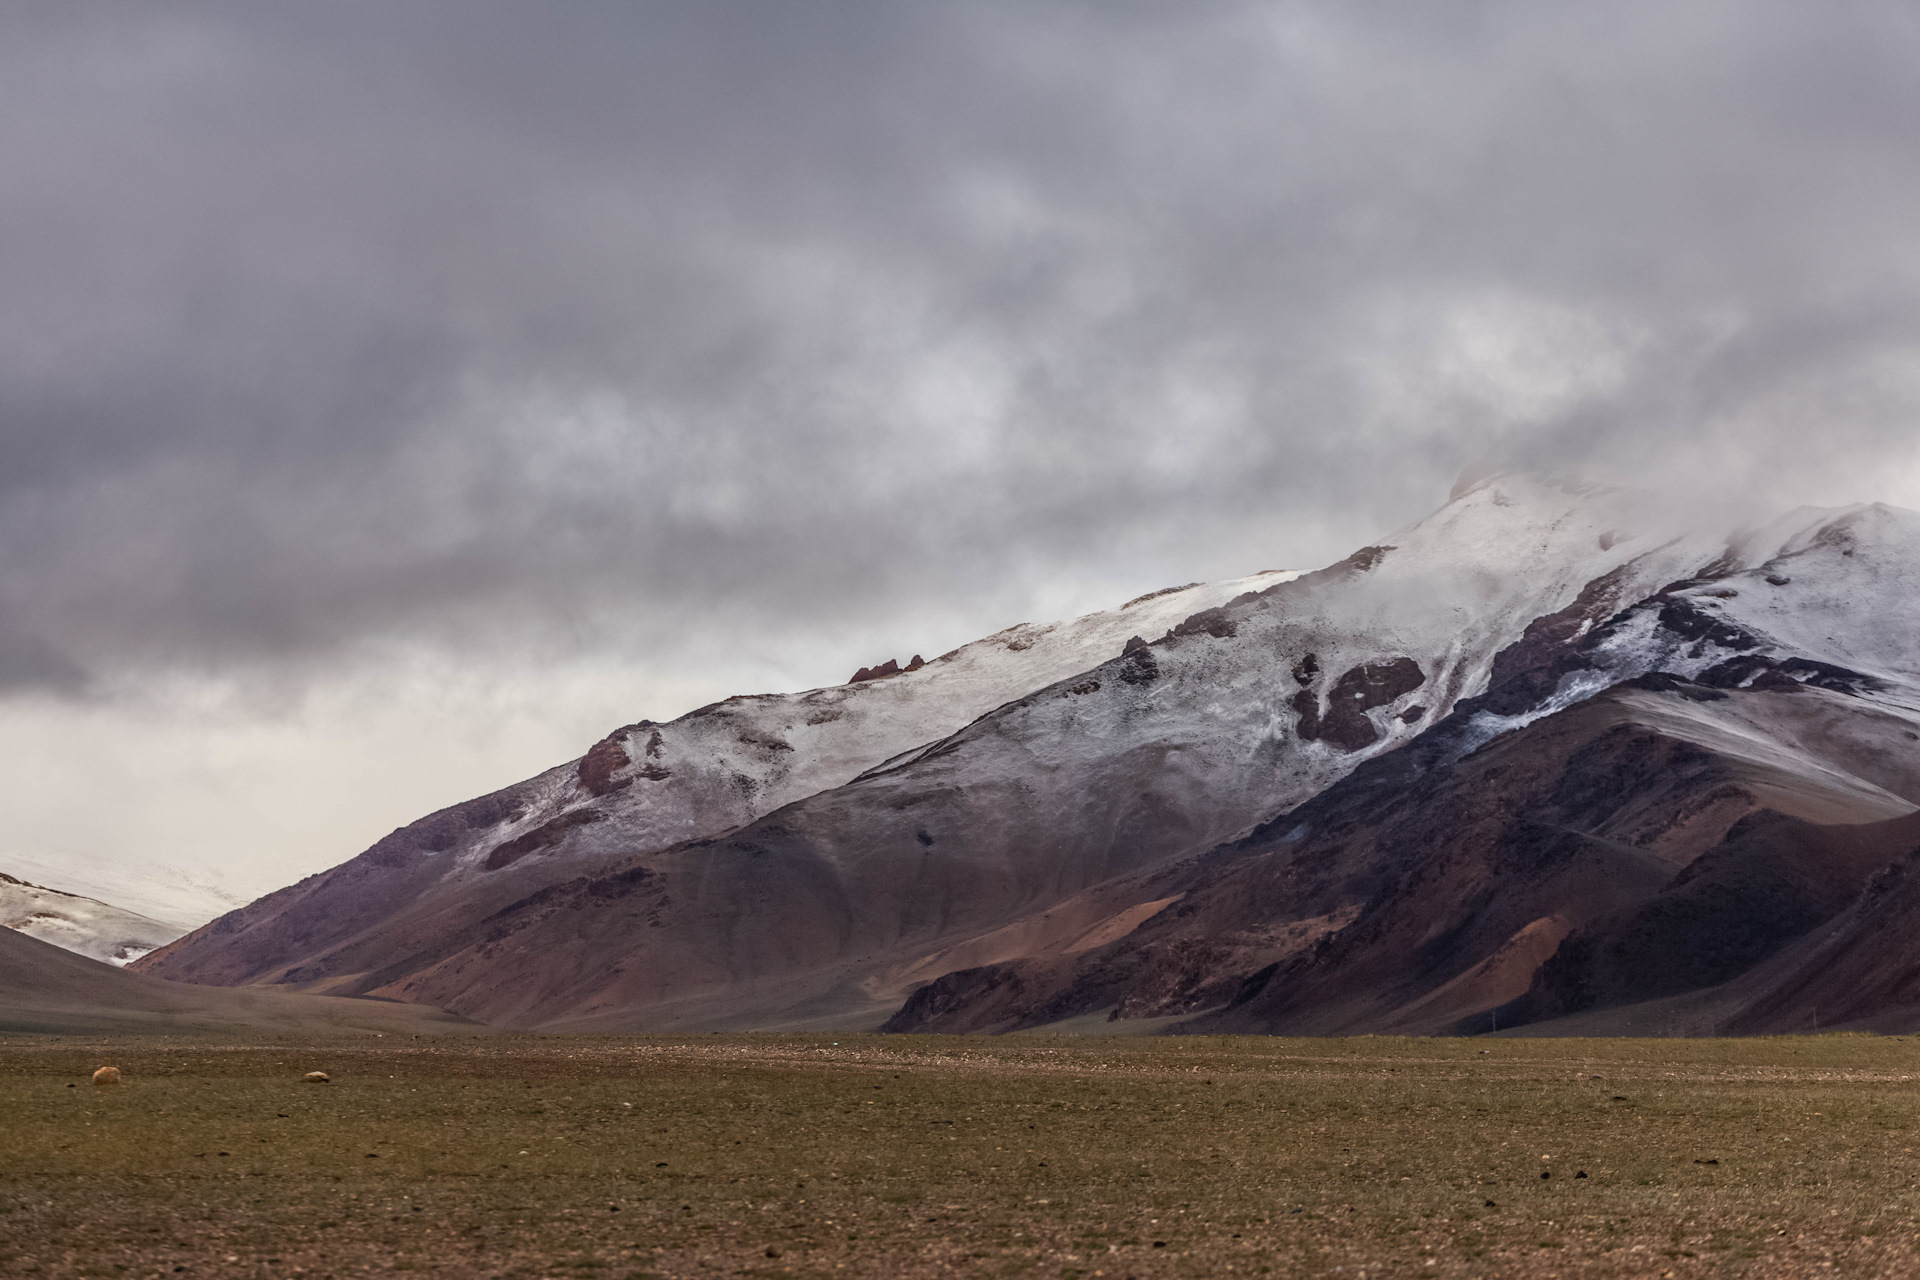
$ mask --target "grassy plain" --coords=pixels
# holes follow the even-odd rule
[[[1920,1040],[1848,1036],[1727,1041],[933,1038],[848,1036],[464,1037],[261,1043],[16,1038],[0,1042],[0,1276],[356,1276],[399,1273],[624,1280],[676,1276],[1475,1276],[1915,1276],[1920,1266]],[[86,1077],[104,1062],[122,1067],[123,1084],[97,1089]]]

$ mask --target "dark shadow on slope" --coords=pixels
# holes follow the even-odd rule
[[[1745,973],[1849,907],[1879,870],[1920,843],[1920,815],[1861,825],[1819,825],[1763,809],[1738,822],[1724,841],[1692,862],[1654,897],[1572,933],[1541,969],[1526,995],[1500,1012],[1501,1022],[1513,1025],[1716,987]]]

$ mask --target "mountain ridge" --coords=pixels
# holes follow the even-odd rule
[[[1142,601],[1080,621],[1108,656],[1069,670],[1092,643],[1018,673],[1035,684],[899,751],[879,748],[936,726],[890,694],[857,771],[843,737],[829,769],[793,724],[863,691],[927,677],[954,654],[915,671],[780,699],[729,699],[666,726],[628,725],[573,764],[423,820],[333,871],[225,917],[139,962],[143,970],[200,981],[278,984],[431,1003],[499,1026],[609,1030],[827,1026],[996,1031],[1110,1009],[1115,1017],[1190,1016],[1193,1029],[1465,1029],[1480,1015],[1546,1019],[1578,1011],[1527,992],[1558,954],[1594,945],[1589,931],[1653,911],[1687,862],[1721,847],[1734,825],[1765,809],[1818,828],[1900,818],[1920,799],[1907,771],[1874,759],[1920,723],[1920,661],[1911,644],[1920,580],[1920,517],[1879,505],[1800,511],[1726,534],[1699,533],[1647,495],[1573,481],[1501,473],[1464,484],[1438,512],[1325,569],[1153,595],[1156,638],[1115,621]],[[1482,812],[1455,851],[1455,896],[1402,901],[1425,846],[1384,823],[1409,794],[1444,805],[1491,760],[1506,760],[1513,813]],[[763,811],[717,804],[695,839],[663,840],[712,783],[696,756],[716,724],[734,739],[728,759],[763,759]],[[1621,812],[1572,827],[1528,818],[1543,792],[1586,780]],[[1349,847],[1282,849],[1299,813],[1330,812],[1367,795]],[[1214,902],[1247,875],[1251,848],[1295,878],[1264,883],[1261,913]],[[1418,973],[1396,971],[1365,940],[1403,937],[1423,910],[1426,960]],[[1015,629],[958,651],[1021,653],[1048,637]],[[1634,751],[1683,763],[1684,786],[1634,766]],[[619,809],[633,794],[666,797],[639,823]],[[776,736],[750,714],[770,705],[788,715]],[[1665,813],[1670,829],[1633,825],[1637,812]],[[1349,868],[1329,881],[1312,859]]]

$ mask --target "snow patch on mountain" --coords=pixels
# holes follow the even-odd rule
[[[1456,735],[1455,752],[1463,753],[1625,682],[1660,672],[1727,688],[1812,684],[1876,701],[1892,711],[1920,711],[1920,514],[1875,504],[1835,509],[1803,508],[1729,536],[1722,551],[1654,591],[1645,585],[1706,552],[1696,536],[1676,541],[1688,553],[1677,560],[1663,553],[1656,573],[1634,564],[1635,590],[1612,593],[1626,608],[1609,618],[1601,608],[1564,640],[1580,642],[1551,655],[1559,671],[1557,685],[1520,704],[1481,708]]]
[[[1704,609],[1785,649],[1817,660],[1906,683],[1920,683],[1920,514],[1880,503],[1826,512],[1784,541],[1763,564],[1718,583],[1689,590],[1685,594]]]

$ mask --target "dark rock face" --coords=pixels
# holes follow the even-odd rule
[[[1248,971],[1270,973],[1278,966],[1269,960],[1274,951],[1274,938],[1266,931],[1239,931],[1221,936],[1172,938],[1130,966],[1121,965],[1117,956],[1108,968],[1125,973],[1128,980],[1111,1010],[1110,1021],[1191,1014],[1219,1007],[1236,999],[1248,987]],[[1302,943],[1314,940],[1319,932],[1310,928],[1294,930],[1295,938]]]
[[[484,864],[487,870],[499,870],[531,854],[557,846],[572,829],[604,820],[605,815],[597,809],[577,809],[561,815],[538,827],[496,847],[489,854]]]
[[[1300,689],[1289,702],[1297,717],[1296,728],[1297,736],[1303,741],[1317,741],[1320,737],[1320,709],[1318,694],[1311,687]]]
[[[1336,681],[1328,696],[1326,710],[1322,712],[1312,688],[1304,689],[1291,700],[1298,717],[1297,734],[1305,741],[1323,740],[1347,752],[1359,751],[1377,742],[1381,735],[1366,712],[1388,704],[1422,686],[1427,678],[1414,659],[1403,657],[1382,663],[1368,664],[1350,669]]]
[[[1793,692],[1806,685],[1855,696],[1885,688],[1885,683],[1875,677],[1830,664],[1797,657],[1778,659],[1758,654],[1741,654],[1713,666],[1696,677],[1699,684],[1720,689],[1744,688],[1778,692]]]
[[[1713,697],[1708,688],[1737,687],[1784,691],[1808,681],[1819,664],[1796,658],[1783,661],[1751,653],[1762,641],[1675,592],[1702,587],[1706,596],[1738,596],[1729,588],[1712,588],[1727,565],[1708,566],[1701,576],[1666,585],[1653,595],[1635,601],[1628,597],[1635,564],[1630,563],[1587,584],[1568,607],[1532,620],[1520,639],[1496,654],[1485,692],[1455,704],[1456,718],[1484,713],[1511,718],[1535,709],[1554,695],[1568,675],[1612,671],[1610,683],[1657,678],[1668,684],[1643,687],[1678,688],[1674,681],[1691,686],[1689,696],[1701,701]],[[1736,654],[1692,682],[1671,673],[1647,673],[1644,666],[1618,669],[1619,659],[1606,656],[1607,645],[1637,621],[1651,614],[1657,634],[1697,659],[1714,647]],[[1857,690],[1868,677],[1834,668],[1822,675]]]
[[[1920,843],[1920,822],[1913,817],[1860,825],[1825,826],[1762,810],[1735,825],[1721,844],[1701,855],[1651,899],[1597,921],[1569,937],[1540,970],[1527,994],[1501,1013],[1513,1024],[1713,987],[1739,977],[1841,913],[1867,889],[1877,873]]]
[[[1039,956],[952,972],[917,990],[880,1030],[891,1033],[924,1031],[986,1033],[1045,1024],[1110,1005],[1139,980],[1148,960],[1143,953],[1110,947],[1093,958]]]
[[[1662,604],[1658,619],[1665,630],[1684,638],[1713,643],[1726,649],[1749,650],[1760,646],[1760,641],[1740,628],[1712,615],[1685,600],[1670,600]]]
[[[578,766],[577,775],[581,786],[589,795],[600,796],[619,788],[614,776],[629,764],[630,760],[623,740],[627,731],[621,730],[596,743],[583,758]]]
[[[1381,562],[1387,554],[1398,548],[1390,545],[1372,545],[1362,548],[1325,570],[1316,571],[1316,573],[1349,575],[1369,572]],[[1302,581],[1314,578],[1314,574],[1303,575]]]
[[[1228,609],[1221,607],[1201,611],[1189,617],[1170,630],[1169,635],[1175,637],[1206,635],[1216,638],[1231,638],[1238,634],[1238,624]]]
[[[902,671],[897,659],[889,659],[884,662],[871,668],[863,667],[858,669],[847,683],[860,683],[879,679],[898,674]]]
[[[888,1033],[908,1033],[924,1031],[988,1030],[999,1011],[1010,1007],[1024,1009],[1035,989],[1045,989],[1045,979],[1039,984],[1029,983],[1025,965],[993,965],[951,972],[919,989],[880,1029]]]
[[[1147,685],[1158,679],[1160,674],[1158,664],[1151,648],[1138,637],[1133,637],[1127,644],[1120,663],[1119,680],[1132,685]]]
[[[1473,708],[1509,717],[1533,708],[1553,693],[1562,677],[1574,671],[1590,669],[1592,664],[1577,644],[1617,611],[1631,574],[1629,565],[1588,583],[1572,603],[1560,611],[1532,620],[1519,639],[1495,656],[1486,693],[1472,703]]]
[[[1653,892],[1672,873],[1652,856],[1614,846],[1625,833],[1608,823],[1644,772],[1685,778],[1686,744],[1660,743],[1602,707],[1586,706],[1531,726],[1457,766],[1404,785],[1392,770],[1366,767],[1232,849],[1219,850],[1206,877],[1214,887],[1190,891],[1249,930],[1263,921],[1322,917],[1345,903],[1358,907],[1350,920],[1285,958],[1268,974],[1250,962],[1236,974],[1207,974],[1227,1010],[1208,1019],[1239,1030],[1331,1030],[1392,1024],[1395,1009],[1411,1005],[1491,956],[1532,921],[1564,912],[1583,915],[1626,897]],[[1229,998],[1223,981],[1231,975],[1243,981]]]
[[[453,848],[475,832],[515,818],[523,811],[507,793],[496,793],[437,812],[391,833],[372,846],[363,857],[376,866],[397,867],[408,865],[422,854],[441,853]]]
[[[1721,1028],[1727,1034],[1773,1034],[1848,1026],[1885,1032],[1912,1032],[1920,1002],[1920,861],[1920,833],[1907,818],[1903,851],[1870,877],[1859,895],[1845,910],[1809,933],[1757,972],[1728,985],[1742,1006]]]

